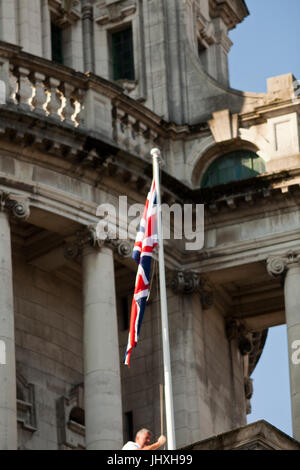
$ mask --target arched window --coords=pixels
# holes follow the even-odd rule
[[[262,158],[261,158],[254,152],[247,150],[238,150],[226,154],[218,158],[212,163],[203,176],[201,183],[202,188],[214,186],[234,181],[250,178],[265,172],[265,164]]]

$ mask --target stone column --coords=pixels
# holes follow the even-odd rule
[[[41,8],[41,4],[40,0],[33,0],[29,1],[18,1],[18,25],[19,45],[27,52],[41,57],[43,53],[42,48],[42,31]]]
[[[17,6],[16,4],[16,0],[2,0],[0,3],[0,17],[1,29],[0,27],[1,35],[1,40],[7,42],[14,44],[17,44],[17,29],[16,31],[17,25],[16,10]]]
[[[267,268],[269,273],[273,276],[284,276],[284,282],[285,310],[287,328],[290,380],[292,413],[293,431],[293,435],[296,440],[300,441],[300,255],[290,251],[287,255],[270,257],[267,261]]]
[[[94,47],[93,38],[94,40],[93,31],[93,6],[91,0],[83,0],[82,5],[82,30],[83,40],[84,62],[84,72],[94,72],[95,70],[94,61]]]
[[[42,0],[41,11],[42,34],[42,56],[46,59],[51,60],[52,58],[51,41],[51,19],[49,7],[48,0]]]
[[[117,450],[121,448],[123,443],[122,408],[121,397],[120,363],[118,337],[114,265],[114,248],[118,249],[119,256],[130,256],[130,251],[125,248],[123,243],[118,243],[97,241],[95,231],[89,228],[83,232],[79,245],[74,244],[66,248],[66,253],[69,257],[75,253],[82,252],[83,289],[84,331],[83,337],[84,347],[84,390],[86,441],[86,450]]]
[[[12,265],[11,242],[9,216],[8,211],[16,218],[25,218],[28,214],[22,203],[19,203],[9,198],[7,194],[1,193],[0,198],[0,450],[17,450],[17,421],[16,398],[16,376],[15,353],[14,324],[13,289],[12,276]]]

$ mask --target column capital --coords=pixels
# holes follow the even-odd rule
[[[85,19],[92,20],[93,18],[93,5],[91,1],[89,0],[84,0],[82,4],[82,17],[83,21]]]
[[[125,239],[123,240],[111,238],[105,242],[107,246],[110,246],[120,258],[129,258],[132,254],[134,244],[132,241]]]
[[[69,243],[66,243],[64,250],[64,254],[67,259],[74,259],[78,256],[82,254],[82,251],[85,246],[89,246],[97,251],[98,250],[105,246],[110,248],[121,258],[127,258],[131,256],[133,247],[133,243],[129,240],[125,239],[125,240],[116,239],[114,235],[109,232],[106,234],[106,238],[99,238],[97,235],[96,225],[90,225],[78,231]]]
[[[270,276],[274,277],[283,276],[290,267],[295,266],[300,266],[300,253],[293,251],[289,251],[288,253],[280,255],[274,255],[267,258],[267,270]]]
[[[6,212],[16,220],[27,220],[30,214],[30,209],[28,200],[20,196],[4,192],[0,192],[0,210]]]
[[[190,271],[178,271],[174,273],[170,284],[173,291],[177,294],[181,294],[183,295],[195,293],[199,293],[200,297],[201,304],[203,309],[209,309],[213,304],[213,293],[208,287],[207,281],[200,277],[199,273]]]

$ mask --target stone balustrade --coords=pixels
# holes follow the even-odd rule
[[[121,147],[125,147],[129,151],[135,153],[141,156],[147,155],[153,147],[158,145],[160,136],[157,131],[154,130],[139,118],[130,114],[123,108],[113,107],[113,135],[114,139]]]
[[[76,80],[69,76],[69,73],[57,73],[54,66],[42,67],[38,60],[21,61],[21,57],[5,58],[1,58],[1,47],[0,49],[1,79],[5,84],[5,89],[6,95],[4,100],[6,104],[18,106],[23,111],[32,112],[38,116],[49,117],[57,121],[76,127],[80,125],[82,120],[83,102],[86,87],[84,81]]]
[[[85,74],[36,56],[26,53],[19,47],[0,41],[0,95],[0,105],[13,109],[17,107],[19,112],[30,113],[37,117],[49,119],[54,124],[64,124],[73,128],[80,128],[98,133],[114,141],[121,148],[144,157],[153,146],[159,145],[159,139],[166,133],[160,126],[160,118],[126,95],[121,87],[98,76],[89,73]]]

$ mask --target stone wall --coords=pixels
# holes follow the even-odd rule
[[[237,426],[245,424],[246,416],[242,362],[242,358],[235,343],[230,343],[226,336],[224,319],[216,309],[203,310],[198,295],[178,296],[168,289],[168,306],[173,390],[177,446],[182,446],[186,442],[193,442]],[[157,437],[161,432],[160,405],[160,385],[163,381],[163,372],[161,332],[160,305],[153,289],[152,300],[146,309],[139,342],[132,355],[130,368],[121,368],[123,400],[123,412],[133,411],[134,432],[143,427],[149,427]],[[120,332],[120,353],[124,355],[128,338],[128,331]]]
[[[19,447],[29,449],[58,449],[58,429],[57,400],[70,392],[71,388],[83,381],[82,346],[82,308],[81,291],[70,283],[62,281],[53,275],[26,264],[22,255],[14,252],[13,265],[15,320],[16,355],[17,369],[29,383],[33,384],[35,388],[36,424],[37,431],[31,433],[27,430],[19,429]]]

